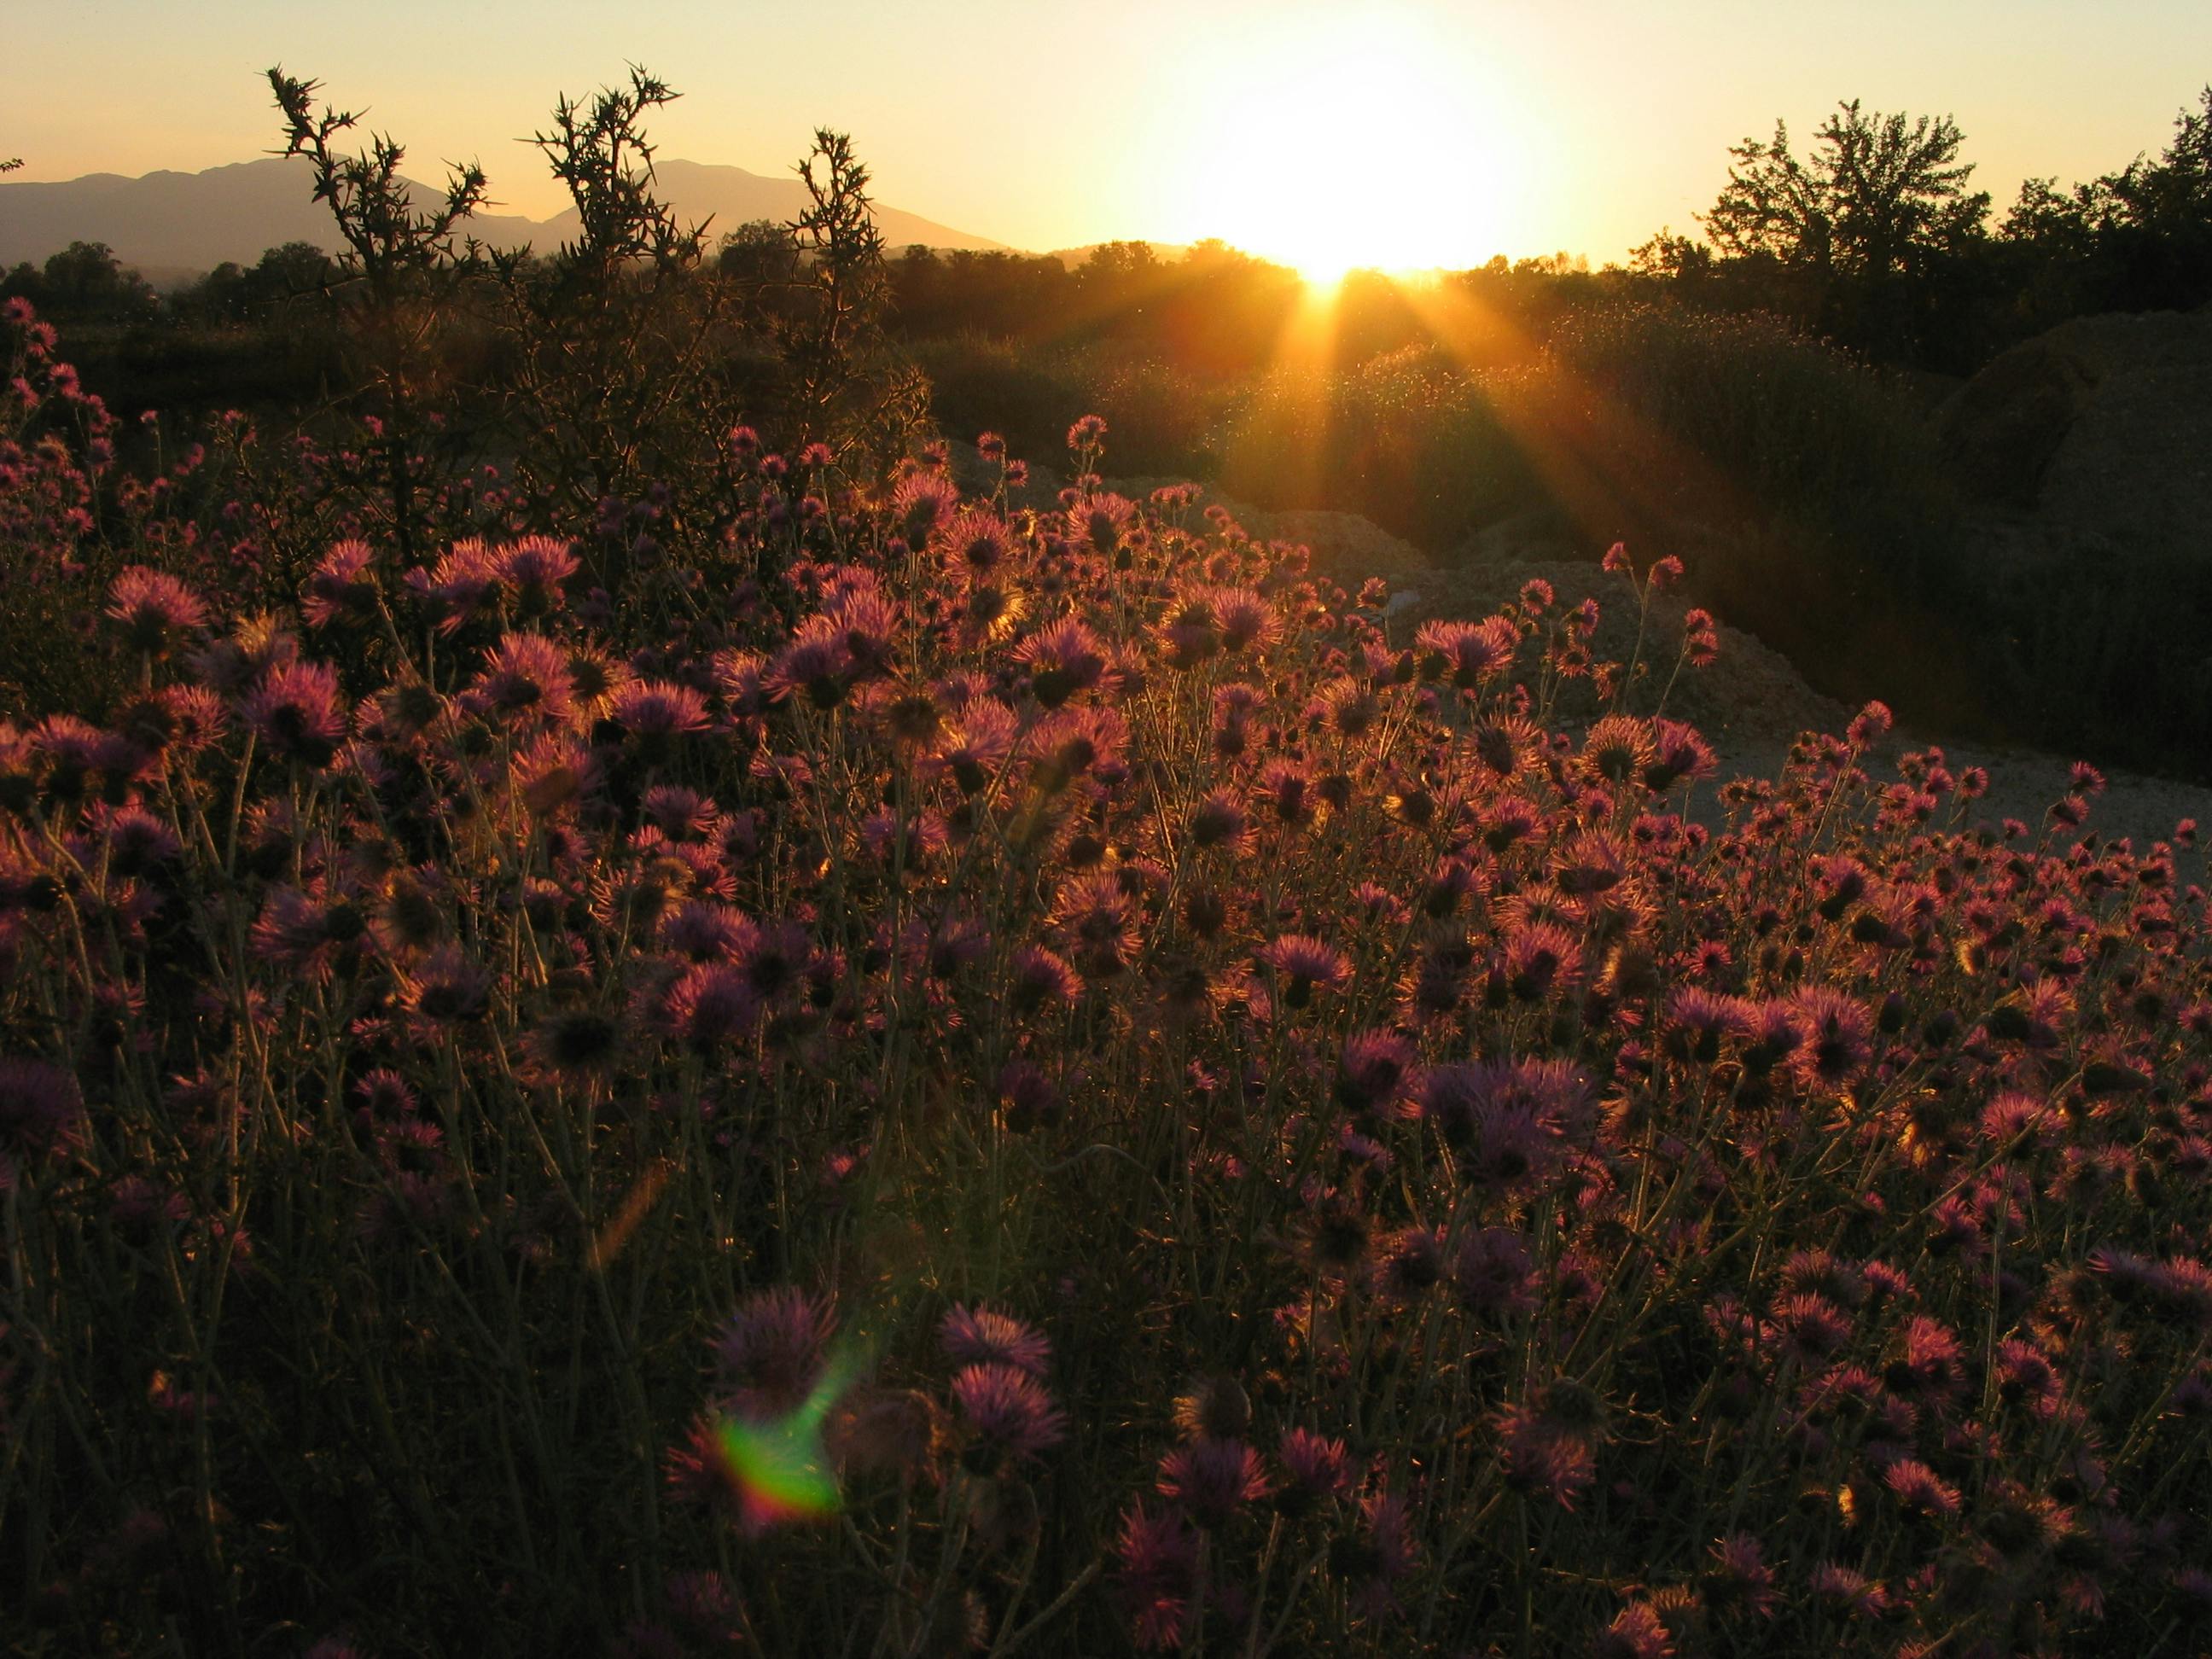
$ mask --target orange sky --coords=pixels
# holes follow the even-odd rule
[[[1231,3],[1220,0],[1018,6],[988,0],[937,8],[859,0],[825,11],[672,0],[629,9],[578,0],[311,9],[264,0],[184,11],[138,0],[78,3],[10,19],[10,95],[0,115],[0,155],[22,155],[21,179],[216,166],[265,150],[276,131],[258,71],[273,61],[315,77],[410,146],[410,171],[436,178],[441,158],[477,157],[512,209],[550,213],[556,191],[517,137],[542,125],[556,92],[584,93],[640,61],[688,94],[653,124],[665,155],[777,172],[799,157],[817,123],[851,131],[885,201],[975,234],[1038,250],[1127,236],[1178,242],[1211,234],[1301,262],[1452,264],[1568,248],[1601,262],[1710,204],[1725,177],[1727,145],[1784,117],[1802,134],[1837,100],[1954,114],[2001,210],[2027,173],[2086,178],[2165,145],[2176,112],[2212,77],[2212,6],[2197,0],[2139,0],[2124,8],[1986,0],[1818,8],[1711,0],[1704,3]]]

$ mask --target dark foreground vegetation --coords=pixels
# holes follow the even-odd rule
[[[0,766],[0,1629],[19,1653],[1024,1653],[2188,1654],[2212,1638],[2212,1271],[2202,1259],[2212,1144],[2212,998],[2194,826],[2143,848],[2095,839],[2091,768],[2036,825],[1979,822],[1980,777],[1923,750],[1875,775],[1887,710],[1802,741],[1780,777],[1712,788],[1711,750],[1665,708],[1714,647],[1706,617],[1595,662],[1594,617],[1533,585],[1499,615],[1392,633],[1378,586],[1348,596],[1179,487],[1132,501],[1102,482],[1103,422],[1074,424],[1065,493],[1032,507],[999,439],[965,493],[935,447],[876,462],[903,384],[866,327],[872,259],[845,148],[824,134],[822,252],[760,338],[761,423],[732,422],[714,374],[658,400],[685,339],[623,321],[661,232],[635,191],[576,252],[518,281],[512,389],[551,412],[495,475],[454,464],[426,337],[466,193],[400,216],[298,82],[277,85],[359,238],[345,344],[365,401],[292,442],[225,418],[200,440],[119,430],[22,304],[5,314],[14,387],[0,447],[0,575],[9,598]],[[596,179],[635,106],[591,109],[568,155]],[[1620,602],[1639,617],[1680,568],[1614,552]]]

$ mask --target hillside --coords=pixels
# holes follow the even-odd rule
[[[270,157],[191,173],[160,171],[135,178],[102,173],[62,182],[0,182],[0,266],[40,260],[73,241],[106,242],[125,263],[151,271],[201,271],[228,260],[250,263],[265,248],[301,240],[335,252],[338,241],[327,210],[313,199],[307,161],[297,158]],[[709,220],[715,235],[752,219],[790,220],[806,202],[805,189],[797,179],[762,176],[735,167],[672,160],[656,167],[660,194],[685,222]],[[502,247],[528,243],[544,252],[574,234],[578,221],[573,210],[544,221],[495,211],[477,215],[471,228],[481,240]],[[917,243],[944,248],[989,249],[1000,245],[880,203],[875,216],[893,249]],[[410,188],[435,194],[435,188],[415,180]]]

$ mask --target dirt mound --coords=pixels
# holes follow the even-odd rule
[[[2212,310],[2185,313],[2115,314],[2075,319],[1999,356],[1948,403],[1941,421],[1944,450],[1963,481],[1986,498],[2030,514],[2041,529],[2099,543],[2123,555],[2207,551],[2206,524],[2212,520]]]
[[[2094,396],[2101,376],[2096,367],[2080,355],[2043,337],[2023,343],[2001,355],[1957,392],[1942,411],[1939,440],[1942,459],[1960,482],[1979,498],[2023,511],[2033,510],[2057,452]]]

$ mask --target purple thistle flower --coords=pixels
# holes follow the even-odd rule
[[[1000,568],[1013,556],[1014,542],[1007,526],[994,511],[972,506],[958,514],[946,527],[943,538],[955,569],[964,575],[984,576]]]
[[[641,680],[623,686],[613,697],[611,717],[629,733],[644,738],[665,738],[706,731],[709,724],[705,698],[690,687],[659,680]]]
[[[965,1365],[1006,1364],[1041,1379],[1049,1362],[1050,1348],[1047,1340],[1026,1323],[988,1307],[957,1305],[945,1314],[939,1328],[940,1344],[945,1354],[957,1364]]]
[[[714,1345],[714,1361],[740,1414],[759,1421],[771,1420],[795,1410],[814,1389],[836,1321],[830,1305],[794,1287],[784,1286],[752,1295],[729,1319]]]
[[[1249,1431],[1252,1407],[1248,1392],[1234,1377],[1216,1375],[1199,1377],[1174,1401],[1174,1416],[1178,1431],[1187,1441],[1206,1438],[1239,1439]]]
[[[1073,696],[1098,684],[1107,665],[1103,648],[1096,634],[1079,619],[1070,617],[1025,637],[1015,655],[1030,672],[1030,692],[1047,709],[1059,707]]]
[[[307,578],[301,612],[309,626],[321,629],[337,621],[363,622],[374,617],[378,590],[371,574],[375,556],[367,542],[349,538],[332,544]]]
[[[1273,970],[1285,982],[1282,996],[1285,1005],[1295,1009],[1309,1005],[1314,988],[1331,988],[1342,983],[1351,972],[1350,959],[1322,940],[1304,934],[1289,934],[1278,938],[1261,948],[1257,954],[1258,962]]]
[[[1340,1061],[1334,1095],[1339,1103],[1353,1112],[1386,1115],[1414,1088],[1418,1081],[1416,1049],[1409,1041],[1388,1030],[1368,1030],[1346,1039]]]
[[[401,975],[400,997],[401,1004],[425,1018],[440,1023],[465,1023],[481,1018],[488,1012],[494,982],[489,972],[465,955],[457,945],[447,945],[439,950],[416,967]]]
[[[1957,1335],[1941,1322],[1922,1314],[1908,1318],[1902,1334],[1902,1356],[1887,1368],[1883,1379],[1891,1390],[1909,1397],[1943,1398],[1956,1393],[1964,1382],[1963,1347]]]
[[[1698,781],[1711,775],[1718,766],[1714,750],[1692,727],[1662,717],[1655,723],[1655,757],[1644,771],[1642,781],[1645,787],[1655,793],[1663,793],[1679,783]]]
[[[761,689],[773,702],[801,697],[818,710],[837,708],[846,698],[857,669],[845,634],[831,620],[818,616],[808,618],[787,645],[779,651],[761,678]]]
[[[1556,990],[1570,990],[1582,975],[1576,938],[1565,928],[1547,921],[1529,921],[1514,928],[1507,940],[1502,965],[1508,992],[1516,1001],[1529,1002],[1540,1001]]]
[[[1808,1587],[1815,1596],[1832,1610],[1848,1618],[1864,1620],[1881,1617],[1891,1605],[1891,1597],[1881,1585],[1855,1569],[1840,1563],[1825,1562],[1816,1565],[1808,1577]]]
[[[1632,866],[1632,856],[1617,839],[1601,831],[1587,830],[1578,834],[1559,848],[1553,861],[1553,882],[1562,893],[1578,897],[1607,892],[1626,879]]]
[[[347,729],[339,701],[339,683],[336,669],[326,664],[295,659],[274,665],[245,701],[240,712],[263,748],[272,756],[319,768],[329,764]]]
[[[1272,643],[1279,631],[1279,621],[1273,606],[1260,593],[1249,588],[1229,588],[1218,590],[1211,596],[1212,614],[1223,649],[1232,653]]]
[[[0,1152],[31,1159],[43,1158],[74,1146],[82,1136],[83,1109],[77,1084],[71,1076],[42,1060],[25,1057],[0,1057]]]
[[[208,619],[205,604],[186,584],[172,575],[140,564],[125,567],[111,583],[107,615],[123,624],[125,640],[131,649],[154,656],[165,655],[179,637],[198,630]]]
[[[576,1081],[610,1071],[621,1055],[624,1032],[621,1022],[611,1016],[591,1009],[574,1009],[555,1014],[539,1024],[526,1039],[531,1057],[545,1072],[562,1080]]]
[[[1345,1443],[1298,1426],[1285,1433],[1276,1453],[1286,1477],[1274,1496],[1277,1510],[1294,1519],[1334,1500],[1350,1498],[1355,1486],[1354,1472]]]
[[[1859,714],[1853,719],[1847,728],[1846,738],[1853,748],[1866,749],[1881,741],[1891,731],[1894,718],[1887,705],[1877,700],[1866,704]]]
[[[715,961],[733,963],[757,936],[758,927],[731,906],[704,900],[690,900],[660,918],[658,939],[661,948],[696,963]]]
[[[1160,1461],[1158,1486],[1163,1495],[1179,1503],[1200,1528],[1211,1529],[1227,1522],[1247,1504],[1259,1502],[1268,1494],[1269,1483],[1258,1452],[1239,1439],[1204,1437],[1176,1448]]]
[[[1360,1499],[1360,1530],[1352,1538],[1340,1539],[1331,1552],[1330,1566],[1340,1577],[1348,1580],[1352,1605],[1360,1618],[1382,1619],[1398,1610],[1395,1586],[1412,1571],[1416,1560],[1406,1500],[1398,1494],[1382,1490]]]
[[[1588,1079],[1566,1061],[1522,1060],[1493,1060],[1434,1067],[1422,1078],[1419,1114],[1441,1139],[1458,1154],[1462,1178],[1476,1185],[1510,1188],[1541,1182],[1564,1154],[1565,1134],[1583,1128],[1590,1103]]]
[[[1695,986],[1685,986],[1676,990],[1669,1000],[1661,1040],[1662,1050],[1677,1060],[1709,1065],[1717,1059],[1724,1039],[1747,1032],[1751,1018],[1750,1006],[1742,998],[1717,994]]]
[[[1510,1408],[1503,1414],[1498,1427],[1500,1468],[1508,1488],[1525,1495],[1547,1497],[1565,1510],[1573,1510],[1577,1496],[1593,1482],[1595,1474],[1594,1452],[1586,1437],[1565,1428],[1536,1409],[1525,1406]]]
[[[1135,1644],[1144,1650],[1165,1650],[1182,1647],[1189,1615],[1189,1600],[1194,1590],[1199,1541],[1180,1513],[1171,1507],[1153,1516],[1139,1502],[1124,1512],[1115,1550],[1120,1560],[1118,1580],[1133,1616]]]
[[[1519,642],[1519,632],[1507,618],[1494,617],[1482,622],[1433,620],[1423,624],[1416,635],[1415,649],[1425,656],[1431,673],[1464,691],[1472,691],[1510,665]]]
[[[1025,945],[1016,951],[1010,963],[1009,1006],[1015,1013],[1027,1016],[1046,1007],[1072,1006],[1082,994],[1082,981],[1073,967],[1062,956],[1040,946]]]
[[[1589,1650],[1592,1659],[1671,1659],[1676,1650],[1656,1608],[1650,1602],[1636,1601],[1628,1605],[1592,1643]]]
[[[901,535],[912,547],[921,548],[939,526],[951,520],[959,508],[958,491],[952,481],[939,473],[915,471],[905,476],[893,489],[890,507]]]
[[[898,612],[892,602],[873,586],[855,586],[834,594],[825,604],[818,621],[835,631],[851,663],[853,677],[857,679],[877,678],[890,671],[898,625]]]
[[[1447,1270],[1441,1233],[1434,1228],[1408,1227],[1389,1236],[1377,1254],[1374,1271],[1375,1290],[1387,1300],[1401,1304],[1410,1303],[1443,1280]]]
[[[496,720],[539,721],[556,726],[567,723],[574,715],[573,684],[568,655],[556,642],[535,634],[507,633],[487,656],[472,692],[474,702]]]
[[[1031,1459],[1065,1439],[1066,1418],[1035,1377],[1026,1371],[1007,1364],[981,1364],[966,1366],[952,1378],[952,1395],[970,1431],[971,1441],[964,1460],[974,1473],[989,1473],[1008,1459]]]
[[[1801,1043],[1792,1058],[1799,1078],[1807,1087],[1842,1088],[1856,1078],[1872,1057],[1872,1022],[1865,1009],[1846,994],[1826,985],[1808,985],[1794,993],[1790,1002],[1801,1033]]]
[[[1019,724],[1018,716],[1004,705],[988,698],[978,698],[966,707],[938,750],[937,763],[948,772],[963,793],[973,795],[982,791],[1012,750]]]
[[[453,634],[471,621],[497,589],[499,571],[495,556],[480,538],[468,538],[456,543],[427,571],[417,569],[407,572],[404,583],[422,600],[424,612],[441,633]]]
[[[1914,1459],[1901,1458],[1891,1462],[1882,1474],[1883,1482],[1907,1514],[1918,1520],[1936,1521],[1952,1518],[1959,1513],[1963,1501],[1958,1490],[1941,1479],[1927,1465]]]
[[[1765,1562],[1763,1547],[1755,1536],[1736,1532],[1714,1544],[1710,1553],[1713,1562],[1701,1577],[1700,1587],[1707,1606],[1723,1618],[1740,1611],[1761,1619],[1771,1616],[1779,1603],[1776,1571]]]
[[[183,842],[171,825],[137,807],[107,810],[100,814],[99,823],[107,845],[109,869],[121,876],[143,876],[174,863],[183,854]]]
[[[668,988],[660,1004],[659,1023],[665,1030],[695,1051],[704,1054],[746,1038],[757,1028],[765,1012],[760,999],[738,966],[723,961],[698,963],[686,970]]]
[[[1774,1309],[1773,1322],[1784,1355],[1803,1366],[1823,1364],[1842,1349],[1853,1334],[1850,1319],[1825,1297],[1815,1293],[1803,1292],[1785,1297]]]
[[[1260,794],[1269,813],[1281,823],[1302,827],[1312,820],[1317,802],[1311,774],[1306,767],[1293,761],[1270,762],[1261,772]]]
[[[1221,847],[1233,853],[1243,850],[1249,831],[1249,818],[1242,804],[1235,795],[1226,791],[1217,791],[1203,799],[1191,812],[1189,832],[1193,844],[1202,849]]]
[[[521,616],[536,617],[560,608],[565,601],[562,587],[581,567],[568,542],[542,535],[527,536],[492,556],[492,565],[498,580]]]
[[[1093,550],[1101,555],[1112,554],[1121,544],[1124,534],[1135,513],[1134,504],[1115,493],[1100,491],[1074,500],[1066,510],[1070,536],[1087,541]]]
[[[672,840],[681,842],[701,842],[714,835],[720,819],[714,801],[690,788],[662,784],[647,791],[639,805],[642,816]]]
[[[1452,1285],[1462,1305],[1476,1317],[1492,1323],[1532,1313],[1536,1304],[1534,1262],[1522,1237],[1504,1228],[1480,1228],[1463,1235],[1455,1251],[1451,1271]]]

